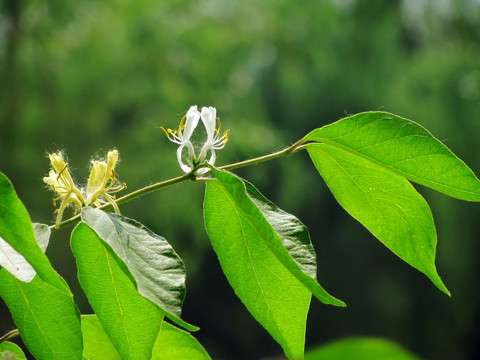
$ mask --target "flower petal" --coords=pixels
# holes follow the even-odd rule
[[[196,104],[195,106],[191,106],[186,115],[186,119],[185,128],[183,132],[183,136],[182,138],[183,142],[188,141],[192,135],[194,130],[198,124],[200,117],[200,113],[198,110]]]
[[[203,107],[201,112],[201,116],[202,122],[203,122],[206,129],[207,135],[207,143],[211,144],[213,141],[215,131],[216,121],[216,108],[212,107]]]
[[[177,160],[181,168],[185,173],[188,173],[193,169],[187,165],[184,164],[182,160],[182,156],[183,148],[186,146],[181,144],[177,150]]]

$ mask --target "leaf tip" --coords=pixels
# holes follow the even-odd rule
[[[435,273],[431,275],[427,275],[436,287],[448,296],[451,297],[451,293],[450,292],[445,285],[436,271],[435,272]]]

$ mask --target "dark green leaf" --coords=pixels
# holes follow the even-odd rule
[[[312,291],[324,301],[331,304],[343,305],[343,303],[327,294],[312,277],[304,272],[286,249],[281,239],[249,196],[242,180],[230,173],[216,169],[212,169],[217,179],[208,180],[204,204],[205,222],[208,233],[226,276],[237,295],[251,313],[279,343],[290,358],[301,358],[303,354],[306,318]],[[275,210],[254,188],[249,186],[251,194],[267,213]],[[281,224],[277,223],[276,228],[282,228]]]
[[[422,272],[441,290],[449,294],[447,289],[438,275],[435,266],[436,232],[431,212],[427,203],[408,181],[390,170],[360,156],[328,144],[308,144],[307,149],[315,165],[339,203],[343,207],[394,253],[412,266]]]
[[[57,275],[55,271],[51,266],[49,261],[36,241],[33,226],[26,209],[18,198],[12,185],[5,175],[0,172],[0,238],[4,240],[14,248],[17,252],[21,254],[36,271],[43,281],[47,282],[61,290],[67,295],[70,294],[68,287]]]
[[[24,353],[21,348],[17,345],[13,343],[9,342],[4,342],[0,344],[0,360],[26,360],[26,357]]]
[[[42,280],[39,276],[35,276],[31,282],[25,283],[16,278],[4,269],[0,269],[0,295],[8,306],[25,344],[31,353],[39,360],[49,360],[53,359],[64,360],[70,360],[82,359],[82,344],[79,313],[73,300],[71,293],[66,294],[64,289],[60,290],[56,287]]]
[[[191,334],[176,327],[164,321],[161,326],[161,330],[153,349],[152,360],[168,360],[172,359],[179,360],[210,360],[211,358],[202,346]]]
[[[480,201],[480,182],[472,171],[442,143],[431,135],[426,129],[414,122],[386,112],[366,112],[342,119],[334,123],[313,131],[305,137],[305,141],[314,141],[327,143],[366,158],[380,165],[385,167],[410,180],[432,188],[449,196],[464,200],[475,201]]]
[[[104,212],[100,210],[87,207],[82,210],[82,220],[92,228],[100,238],[106,242],[126,265],[136,282],[139,293],[154,302],[164,311],[166,316],[176,323],[190,330],[199,330],[180,319],[181,309],[185,296],[185,267],[183,262],[166,240],[137,222],[119,215]]]
[[[419,360],[419,358],[410,353],[395,343],[389,340],[376,338],[363,338],[353,338],[345,339],[333,342],[308,351],[305,355],[305,360],[371,360],[375,359],[382,360]]]
[[[95,232],[83,223],[79,223],[73,232],[71,239],[71,247],[77,262],[79,281],[93,309],[97,315],[105,331],[113,344],[123,359],[141,360],[151,358],[152,350],[164,315],[156,305],[138,293],[134,280],[125,268],[124,264],[112,250],[110,246],[100,239]]]

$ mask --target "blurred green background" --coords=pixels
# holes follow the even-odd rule
[[[358,111],[386,110],[421,123],[480,174],[480,2],[476,0],[351,0],[317,1],[269,0],[260,1],[88,0],[2,0],[0,7],[0,168],[12,181],[34,222],[53,223],[52,195],[41,180],[50,170],[46,153],[64,149],[77,181],[87,179],[89,161],[116,147],[122,156],[117,175],[131,190],[181,174],[175,158],[176,148],[157,127],[175,127],[190,105],[215,106],[225,128],[232,129],[228,147],[218,152],[217,166],[285,148],[311,130]],[[298,216],[309,228],[318,256],[318,280],[329,292],[348,303],[347,309],[326,306],[313,299],[307,327],[307,348],[348,336],[382,336],[394,340],[425,359],[475,359],[480,357],[480,244],[479,204],[464,203],[416,186],[431,205],[438,231],[437,268],[453,297],[444,296],[423,275],[406,265],[379,243],[337,204],[304,152],[293,156],[235,171],[254,183],[276,205]],[[183,318],[203,329],[195,335],[215,359],[257,359],[281,354],[281,349],[247,312],[228,285],[207,238],[202,219],[203,184],[184,183],[135,200],[121,207],[122,214],[136,219],[167,238],[186,263],[188,276]],[[69,246],[70,228],[54,233],[47,253],[56,269],[70,284],[82,314],[91,310],[77,283],[74,261]],[[15,327],[4,304],[0,305],[1,334]]]

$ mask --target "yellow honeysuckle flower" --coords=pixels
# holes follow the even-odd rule
[[[116,213],[120,213],[119,209],[115,201],[115,196],[110,195],[125,188],[126,184],[120,184],[117,180],[115,174],[115,167],[118,161],[119,156],[117,150],[108,151],[107,162],[103,161],[92,161],[92,166],[86,189],[86,205],[94,205],[98,207],[108,202],[112,205]]]
[[[57,200],[61,200],[60,206],[56,211],[57,215],[56,222],[56,227],[58,228],[61,222],[65,208],[69,206],[70,203],[73,203],[75,208],[75,214],[82,206],[84,199],[81,190],[77,188],[68,170],[68,163],[65,163],[62,153],[54,153],[49,155],[49,157],[53,170],[50,170],[48,177],[44,177],[43,181],[51,187],[59,196],[54,199],[54,206]]]
[[[59,196],[53,200],[55,206],[57,200],[61,200],[60,207],[56,210],[57,216],[55,226],[58,228],[62,220],[63,214],[66,207],[73,203],[75,208],[74,212],[75,214],[85,205],[89,206],[92,205],[98,207],[108,203],[112,205],[116,213],[120,213],[116,200],[115,195],[111,195],[125,188],[126,184],[120,184],[117,180],[115,174],[115,167],[118,161],[119,155],[117,150],[111,150],[107,156],[107,161],[92,161],[92,166],[86,189],[78,188],[75,184],[68,170],[68,163],[65,162],[61,153],[55,153],[48,155],[53,169],[49,171],[49,176],[43,178],[43,181],[51,187]]]

